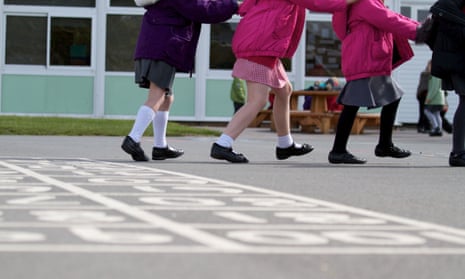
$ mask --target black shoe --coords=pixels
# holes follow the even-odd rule
[[[308,144],[303,144],[299,147],[296,147],[296,145],[294,142],[292,145],[286,148],[282,148],[276,147],[276,156],[278,160],[283,160],[287,159],[292,156],[300,156],[306,154],[310,152],[314,149],[314,147]]]
[[[348,152],[340,153],[338,153],[331,151],[328,156],[328,161],[333,164],[364,164],[368,161],[364,158],[359,158]]]
[[[225,147],[221,146],[216,143],[214,143],[211,148],[211,151],[210,156],[215,159],[224,160],[226,160],[232,163],[247,163],[249,162],[247,158],[242,154],[236,153],[230,148]]]
[[[434,128],[436,129],[432,129],[429,133],[430,136],[435,137],[441,137],[443,135],[441,130],[439,129],[441,128]]]
[[[123,142],[121,147],[126,153],[130,154],[133,160],[136,161],[149,161],[149,159],[145,154],[141,147],[140,148],[140,143],[136,143],[131,137],[127,136],[126,136]]]
[[[461,152],[463,153],[453,154],[455,153],[450,153],[449,161],[449,165],[452,166],[461,166],[461,167],[465,166],[465,152]]]
[[[442,127],[444,131],[445,131],[449,134],[451,134],[453,132],[453,128],[452,124],[447,121],[448,120],[443,119]]]
[[[375,151],[375,155],[378,157],[386,157],[401,158],[405,158],[410,156],[412,152],[397,147],[392,144],[391,146],[387,147],[382,147],[378,145],[376,146]]]
[[[430,130],[428,128],[422,127],[418,127],[417,130],[418,133],[429,133]]]
[[[184,151],[180,149],[176,149],[172,147],[168,146],[164,148],[153,147],[152,152],[152,159],[155,160],[162,160],[180,157],[181,156],[184,154]]]

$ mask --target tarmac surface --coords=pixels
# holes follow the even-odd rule
[[[448,167],[448,158],[451,146],[451,134],[433,138],[404,127],[394,132],[394,144],[412,151],[412,156],[406,159],[376,158],[373,153],[378,137],[377,130],[367,130],[365,134],[350,136],[349,151],[368,160],[366,165],[330,165],[326,159],[335,135],[293,133],[296,142],[312,144],[316,149],[308,155],[281,161],[275,159],[276,136],[267,128],[248,128],[237,141],[234,149],[248,156],[250,164],[233,164],[209,158],[209,151],[215,137],[181,137],[167,139],[170,145],[185,150],[185,155],[177,159],[161,161],[134,162],[120,148],[123,137],[0,136],[0,279],[43,278],[193,278],[210,279],[265,278],[270,279],[331,278],[358,279],[465,278],[465,169]],[[145,136],[141,144],[149,155],[152,139]]]

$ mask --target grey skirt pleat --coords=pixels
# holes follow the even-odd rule
[[[373,108],[381,107],[398,100],[403,96],[404,92],[390,76],[377,76],[350,81],[343,88],[338,98],[338,103],[345,105]]]
[[[162,61],[145,59],[140,59],[135,61],[135,82],[142,88],[150,88],[150,82],[152,82],[159,87],[164,89],[168,91],[171,91],[173,84],[176,71],[176,68]]]

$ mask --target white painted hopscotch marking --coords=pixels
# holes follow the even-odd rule
[[[83,159],[41,159],[7,160],[0,161],[0,251],[33,252],[181,253],[307,254],[465,254],[465,231],[449,227],[366,210],[334,203],[262,188],[138,165],[106,162]],[[3,174],[6,178],[16,175],[24,179],[1,179]]]
[[[214,236],[207,233],[188,226],[183,225],[136,208],[119,201],[98,194],[73,185],[69,183],[66,183],[21,167],[0,161],[0,165],[19,172],[47,183],[58,187],[106,206],[156,226],[160,226],[168,230],[199,242],[210,247],[223,250],[232,251],[243,250],[243,246],[232,241]]]

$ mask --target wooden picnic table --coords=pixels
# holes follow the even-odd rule
[[[291,124],[296,124],[300,127],[302,132],[315,132],[316,127],[321,133],[326,134],[330,132],[331,125],[331,121],[334,115],[332,112],[328,111],[327,101],[327,97],[330,97],[339,95],[339,91],[311,90],[298,90],[292,92],[290,103],[290,118]],[[312,96],[310,110],[299,110],[298,105],[298,100],[300,96]]]
[[[292,92],[290,103],[290,110],[298,110],[298,98],[301,96],[311,96],[312,98],[310,112],[313,113],[323,113],[328,112],[327,101],[327,97],[338,96],[341,91],[337,91],[331,90],[332,91],[318,90],[298,90]]]
[[[290,100],[290,121],[292,127],[300,127],[302,132],[315,132],[316,127],[321,133],[325,134],[329,133],[332,128],[334,128],[339,117],[339,113],[328,111],[327,101],[327,97],[338,96],[340,92],[338,91],[312,90],[297,90],[292,92]],[[352,133],[357,134],[363,133],[364,126],[368,124],[379,126],[380,113],[358,113],[352,128]],[[271,110],[267,109],[260,112],[252,123],[250,127],[259,127],[263,121],[267,120],[271,121],[271,129],[274,130],[274,122]],[[312,98],[310,110],[302,110],[298,108],[299,96],[311,96]]]
[[[316,127],[323,133],[329,133],[331,123],[332,113],[328,112],[327,101],[327,97],[339,95],[339,91],[307,90],[297,90],[292,92],[290,99],[290,121],[292,125],[300,126],[303,132],[313,132]],[[251,127],[259,127],[264,120],[271,120],[271,129],[274,130],[274,121],[271,110],[262,110],[257,116],[250,126]],[[312,96],[312,101],[310,110],[299,110],[298,105],[299,96]],[[273,95],[273,92],[269,93]]]

